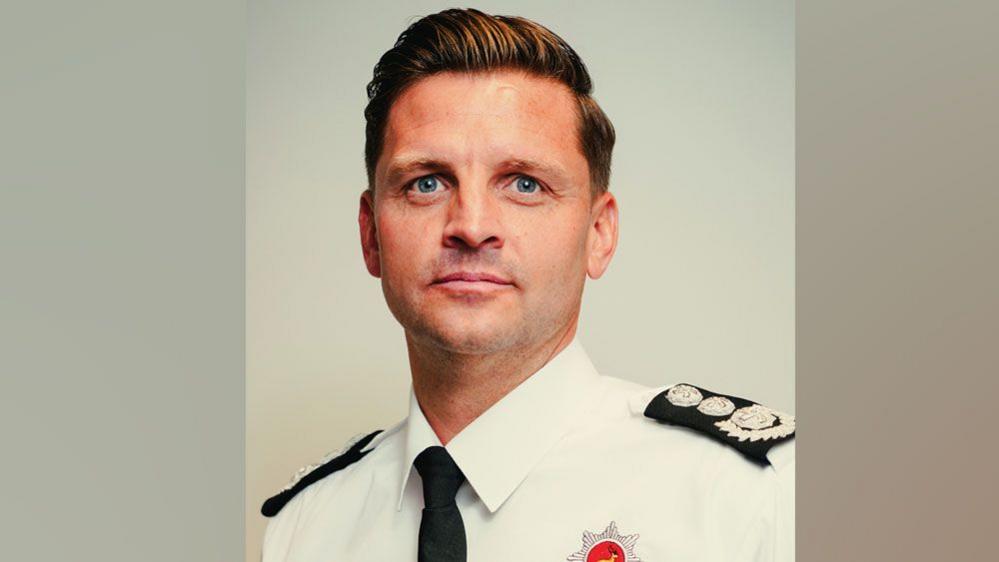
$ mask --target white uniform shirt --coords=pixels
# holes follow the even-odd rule
[[[770,466],[753,462],[731,447],[689,428],[659,422],[642,415],[648,402],[666,387],[652,388],[598,374],[580,344],[576,341],[461,431],[445,447],[467,478],[456,498],[466,529],[468,562],[599,560],[613,542],[619,555],[615,562],[747,561],[789,562],[794,560],[794,468],[793,439],[770,449]],[[423,499],[421,480],[412,463],[423,449],[440,443],[411,392],[408,419],[377,435],[363,450],[370,452],[357,462],[326,477],[300,492],[268,523],[263,546],[262,562],[312,562],[341,560],[416,561]]]

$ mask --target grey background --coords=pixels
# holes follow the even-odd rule
[[[243,559],[244,429],[244,178],[243,161],[245,8],[238,2],[6,2],[0,17],[0,356],[0,559],[12,561],[232,561]]]
[[[487,2],[475,4],[486,12],[527,16],[559,33],[579,52],[594,78],[596,96],[618,131],[611,185],[621,206],[621,242],[607,276],[586,286],[579,336],[601,372],[655,386],[687,380],[794,411],[793,7],[790,1],[743,2],[631,2]],[[300,466],[311,463],[355,434],[386,427],[406,416],[409,371],[402,331],[386,307],[378,281],[366,274],[361,257],[357,223],[358,198],[365,185],[363,161],[365,88],[377,59],[415,17],[451,6],[446,2],[274,2],[250,3],[247,82],[247,559],[255,560],[266,520],[259,513],[259,503],[282,486]]]
[[[995,28],[999,7],[995,2],[916,3],[896,2],[801,3],[797,15],[797,159],[797,364],[798,386],[797,542],[800,561],[985,560],[996,558],[995,529],[999,516],[998,457],[995,419],[999,369],[999,172],[997,168],[999,76]]]

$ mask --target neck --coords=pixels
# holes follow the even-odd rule
[[[413,389],[422,412],[442,444],[446,444],[471,422],[546,364],[571,342],[576,333],[576,323],[572,322],[568,327],[546,340],[534,345],[504,350],[489,354],[476,354],[458,353],[422,345],[416,342],[407,334],[406,338],[413,381]]]

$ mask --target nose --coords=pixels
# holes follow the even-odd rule
[[[500,209],[487,186],[466,184],[458,188],[456,196],[452,198],[449,204],[447,219],[443,234],[445,247],[461,249],[472,249],[501,248],[504,242],[501,230]]]

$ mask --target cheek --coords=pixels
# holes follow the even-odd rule
[[[432,229],[424,222],[412,220],[413,217],[404,218],[391,215],[379,217],[377,226],[379,234],[379,243],[383,267],[387,270],[382,273],[392,276],[409,274],[418,270],[418,265],[432,245],[431,235]]]
[[[525,264],[531,272],[531,277],[537,282],[548,285],[557,284],[585,275],[585,252],[586,228],[575,221],[556,226],[559,222],[552,220],[540,221],[520,242],[521,251]]]

